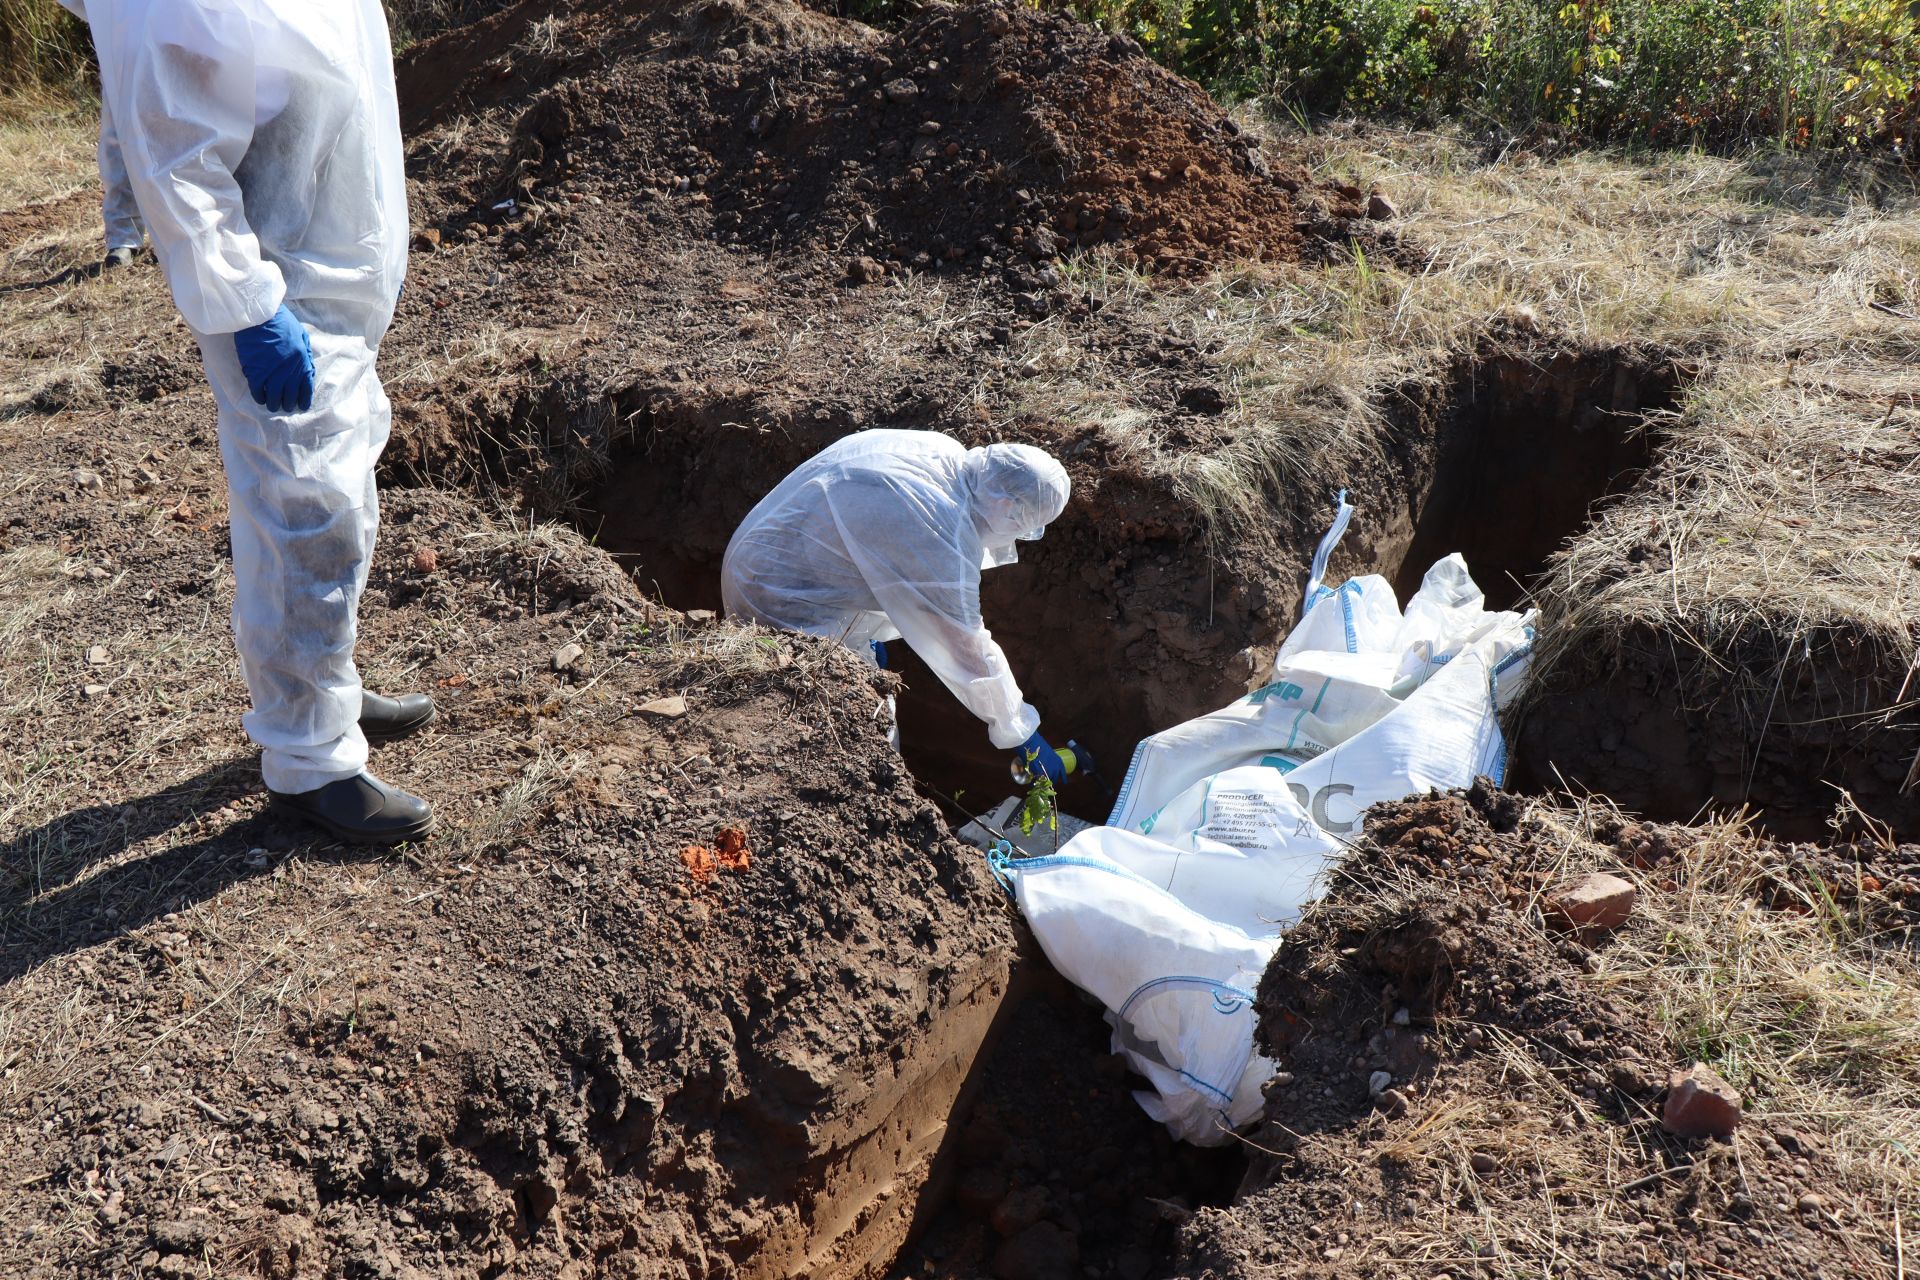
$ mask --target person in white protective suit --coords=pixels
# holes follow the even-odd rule
[[[422,836],[432,827],[429,806],[367,773],[368,737],[396,737],[424,726],[436,712],[425,694],[392,700],[363,690],[353,659],[357,617],[377,525],[374,465],[389,435],[390,405],[373,368],[404,277],[408,232],[402,152],[388,28],[378,0],[62,0],[89,23],[100,64],[103,93],[136,201],[179,310],[198,341],[218,408],[220,446],[229,484],[236,643],[253,704],[243,723],[262,751],[262,773],[273,802],[352,840],[388,844]]]
[[[843,438],[794,470],[748,514],[731,539],[723,564],[723,599],[728,616],[835,639],[884,666],[884,641],[902,637],[967,709],[986,723],[995,749],[1019,749],[1031,767],[1058,782],[1065,778],[1061,759],[1039,733],[1040,716],[1024,699],[1001,649],[983,623],[980,607],[980,573],[1017,560],[1016,542],[1037,539],[1064,508],[1070,493],[1069,479],[1058,461],[1031,445],[1005,444],[969,449],[941,432],[872,429]]]
[[[106,248],[103,269],[111,269],[131,265],[146,241],[146,235],[111,113],[103,97],[96,155],[103,191],[102,209]]]

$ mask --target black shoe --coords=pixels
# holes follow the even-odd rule
[[[105,256],[102,265],[102,270],[109,270],[131,266],[135,260],[137,250],[130,247],[118,247],[109,250]]]
[[[436,718],[437,710],[430,696],[422,693],[409,694],[397,699],[383,696],[363,689],[359,723],[364,736],[371,740],[391,740],[409,735],[423,728]]]
[[[390,845],[424,837],[433,827],[430,805],[419,798],[389,786],[365,771],[353,777],[339,780],[311,791],[294,794],[268,792],[273,807],[298,815],[351,842],[378,845]]]

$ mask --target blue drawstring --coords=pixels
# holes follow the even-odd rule
[[[1011,864],[1016,856],[1014,846],[1007,840],[1003,838],[996,841],[988,850],[986,856],[990,871],[1011,899],[1015,896],[1012,877]]]

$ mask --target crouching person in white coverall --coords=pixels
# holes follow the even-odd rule
[[[357,615],[378,523],[374,468],[389,433],[390,407],[373,367],[403,281],[408,233],[402,152],[388,31],[380,0],[63,0],[89,22],[101,67],[103,93],[135,197],[180,312],[197,337],[218,407],[219,440],[229,484],[236,643],[253,705],[243,724],[262,751],[262,773],[273,802],[351,840],[389,844],[423,836],[432,824],[427,804],[369,775],[367,739],[412,733],[435,716],[425,694],[394,700],[363,691],[353,659]]]
[[[1013,443],[969,449],[944,434],[923,431],[871,430],[841,439],[796,469],[749,513],[731,539],[723,565],[723,597],[728,616],[835,639],[884,666],[884,641],[902,637],[964,706],[986,723],[993,748],[1019,751],[1035,771],[1063,781],[1062,760],[1039,733],[1040,716],[1023,696],[1001,649],[983,623],[980,606],[981,572],[1017,560],[1016,542],[1037,539],[1066,506],[1071,486],[1062,465],[1039,449]]]

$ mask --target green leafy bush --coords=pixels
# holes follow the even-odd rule
[[[90,38],[84,24],[54,0],[0,0],[0,94],[13,95],[83,90],[95,75]],[[396,49],[504,7],[509,0],[385,0]]]
[[[1394,116],[1419,121],[1466,115],[1518,130],[1555,129],[1579,140],[1717,144],[1764,137],[1794,145],[1907,147],[1920,114],[1920,3],[1910,0],[1404,0],[1046,0],[1091,21],[1130,35],[1167,64],[1233,91],[1269,94],[1308,112]]]

